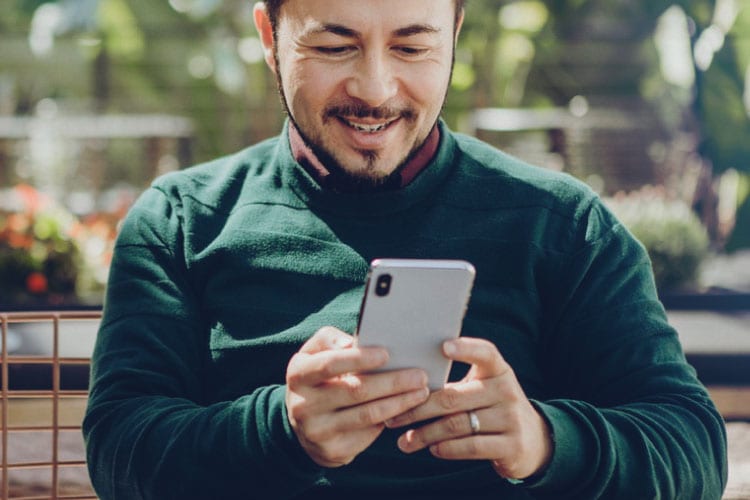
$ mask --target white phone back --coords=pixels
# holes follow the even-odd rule
[[[442,355],[442,342],[459,335],[470,295],[475,273],[474,267],[466,261],[451,260],[377,259],[372,263],[363,301],[357,332],[358,344],[364,346],[376,345],[388,348],[390,358],[384,370],[418,367],[427,371],[430,389],[435,390],[443,386],[450,372],[450,361]],[[381,297],[376,293],[379,277],[385,274],[391,275],[390,291]]]

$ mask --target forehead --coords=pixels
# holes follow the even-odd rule
[[[455,16],[455,0],[285,0],[281,6],[278,19],[279,27],[285,26],[295,32],[314,30],[320,25],[333,24],[347,27],[355,31],[365,33],[375,30],[379,31],[394,32],[411,25],[431,26],[442,32],[451,33]]]

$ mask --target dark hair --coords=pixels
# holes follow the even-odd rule
[[[275,36],[278,17],[280,9],[285,0],[266,0],[264,1],[273,30]],[[456,25],[463,10],[466,0],[454,0],[456,7],[455,21]]]

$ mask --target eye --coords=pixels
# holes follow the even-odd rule
[[[429,49],[423,47],[409,46],[397,46],[393,49],[402,56],[409,58],[417,58],[424,55],[428,53]]]
[[[315,47],[315,51],[321,54],[331,56],[338,56],[345,55],[357,49],[353,46],[321,46],[319,47]]]

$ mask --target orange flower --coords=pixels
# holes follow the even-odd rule
[[[9,233],[6,239],[8,244],[11,248],[22,249],[30,249],[33,245],[34,242],[33,237],[26,234],[13,233]]]
[[[6,223],[6,228],[11,231],[16,232],[26,232],[31,225],[31,221],[27,214],[12,213],[7,216]]]
[[[47,197],[28,184],[20,184],[15,187],[15,190],[19,193],[27,211],[35,213],[41,210],[42,207],[49,203]]]
[[[43,273],[37,272],[33,272],[29,274],[26,280],[26,287],[29,292],[36,294],[40,294],[46,292],[48,288],[48,283],[47,279]]]

